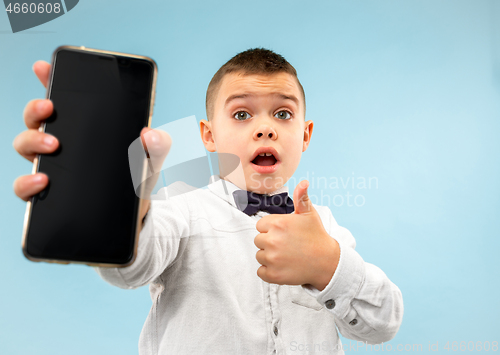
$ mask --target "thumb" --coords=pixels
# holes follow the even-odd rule
[[[143,199],[149,199],[158,179],[165,159],[170,149],[172,142],[170,135],[166,132],[161,130],[152,129],[148,127],[144,127],[141,132],[140,136],[142,145],[146,154],[149,173],[147,178],[139,184],[145,184],[141,194],[137,196]],[[137,193],[142,190],[139,189],[135,192]]]
[[[293,197],[294,207],[295,209],[294,214],[301,214],[311,212],[314,210],[312,203],[308,195],[307,190],[309,186],[309,182],[306,180],[302,180],[296,187],[294,191]]]
[[[152,171],[154,174],[160,171],[164,161],[170,149],[172,142],[170,135],[166,132],[161,130],[152,129],[148,127],[144,127],[141,132],[141,140],[145,151],[147,156],[150,160]]]

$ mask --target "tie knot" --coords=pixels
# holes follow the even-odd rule
[[[254,192],[242,190],[235,190],[233,195],[237,208],[248,215],[252,215],[258,212],[259,210],[266,211],[271,214],[288,214],[294,212],[293,200],[289,197],[287,192],[274,195],[259,194]]]

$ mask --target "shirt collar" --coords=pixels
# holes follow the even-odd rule
[[[233,192],[237,190],[241,190],[239,187],[229,181],[223,179],[218,175],[214,175],[210,178],[210,182],[208,188],[216,195],[229,203],[233,206],[237,208],[235,201],[234,202]],[[281,193],[286,192],[288,193],[288,186],[282,186],[282,187],[268,194],[270,196]]]

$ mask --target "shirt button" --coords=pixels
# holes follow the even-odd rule
[[[333,309],[335,306],[335,301],[332,299],[330,299],[325,302],[325,304],[326,308],[331,309]]]
[[[278,329],[275,325],[273,331],[275,335],[276,337],[278,334]]]
[[[357,319],[354,319],[352,320],[348,323],[352,326],[356,325],[358,323]]]

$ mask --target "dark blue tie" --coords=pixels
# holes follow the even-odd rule
[[[249,216],[261,211],[266,211],[271,214],[288,214],[293,212],[294,210],[293,200],[289,197],[287,192],[282,193],[270,196],[256,193],[244,190],[235,190],[233,195],[237,208]]]

